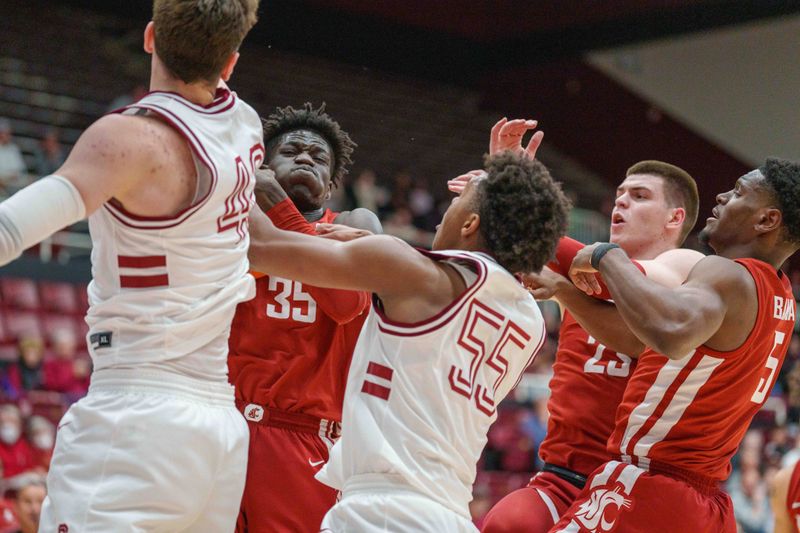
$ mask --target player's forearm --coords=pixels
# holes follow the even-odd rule
[[[79,192],[68,179],[58,176],[47,176],[28,186],[0,204],[0,265],[5,264],[17,258],[26,249],[40,242],[55,232],[82,219],[86,213],[86,208]]]
[[[645,347],[641,340],[632,332],[625,322],[614,304],[588,296],[571,284],[567,283],[556,293],[555,297],[563,307],[567,309],[584,329],[600,342],[612,350],[635,358],[643,351]]]
[[[690,352],[696,345],[692,346],[691,337],[686,335],[687,327],[695,318],[690,305],[673,290],[668,289],[648,280],[620,248],[608,252],[601,260],[599,269],[621,316],[632,333],[646,345],[671,358],[678,359]]]

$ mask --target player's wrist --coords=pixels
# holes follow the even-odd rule
[[[614,243],[602,243],[604,244],[597,245],[592,252],[590,263],[592,267],[596,270],[600,270],[600,264],[603,258],[612,250],[621,248],[620,246]]]

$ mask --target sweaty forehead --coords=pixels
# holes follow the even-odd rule
[[[279,144],[286,144],[290,143],[321,147],[330,152],[330,147],[326,139],[316,132],[309,130],[295,130],[286,133],[281,136]]]

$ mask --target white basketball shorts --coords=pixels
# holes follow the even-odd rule
[[[216,533],[234,530],[246,477],[248,434],[245,420],[235,407],[232,387],[227,384],[211,383],[161,372],[149,374],[140,370],[104,370],[94,374],[88,395],[70,408],[59,425],[54,453],[47,481],[48,491],[40,519],[40,531],[56,533],[123,532],[201,532]]]
[[[321,525],[320,532],[331,533],[348,533],[353,532],[366,533],[381,532],[404,533],[477,533],[478,530],[468,518],[415,491],[394,486],[381,486],[379,481],[375,483],[359,483],[358,488],[354,488],[352,483],[347,483],[342,494],[341,500],[326,514]],[[369,476],[357,476],[364,479]]]

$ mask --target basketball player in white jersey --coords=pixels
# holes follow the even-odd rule
[[[40,526],[41,532],[233,531],[245,478],[248,429],[234,405],[233,389],[227,383],[227,338],[236,303],[254,295],[246,254],[249,242],[247,226],[255,173],[263,158],[262,131],[257,113],[224,87],[238,59],[237,49],[255,21],[258,0],[154,0],[153,19],[144,32],[144,48],[152,57],[150,93],[134,105],[98,120],[83,133],[63,166],[0,204],[0,262],[5,263],[52,233],[87,216],[93,241],[88,338],[95,369],[88,396],[72,406],[60,423]]]
[[[277,230],[255,210],[251,216],[251,263],[261,271],[314,285],[373,292],[373,307],[360,335],[351,364],[344,402],[341,440],[332,448],[330,460],[317,478],[342,492],[342,500],[329,511],[322,523],[322,531],[375,531],[444,532],[474,531],[468,508],[477,464],[498,404],[513,388],[543,342],[544,324],[536,303],[512,273],[541,270],[566,228],[568,202],[541,163],[508,152],[486,159],[486,174],[474,177],[450,205],[437,231],[431,254],[417,250],[393,236],[369,236],[343,243]]]

